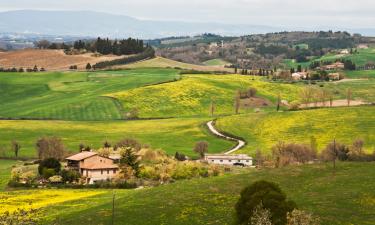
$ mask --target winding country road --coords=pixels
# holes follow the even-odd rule
[[[224,154],[228,155],[233,153],[244,147],[246,143],[243,141],[235,138],[229,137],[219,132],[214,126],[214,121],[210,121],[206,124],[209,129],[214,135],[224,138],[228,140],[230,140],[238,142],[238,144],[234,147],[228,151],[224,153]]]

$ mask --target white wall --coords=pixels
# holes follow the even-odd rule
[[[208,163],[212,164],[227,165],[232,165],[236,163],[241,163],[247,166],[252,166],[252,161],[251,159],[247,160],[236,160],[230,159],[232,160],[228,159],[207,159]]]

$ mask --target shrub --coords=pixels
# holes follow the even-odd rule
[[[58,175],[53,175],[55,176],[52,176],[48,178],[49,182],[54,183],[62,183],[63,181],[63,180],[62,176]]]
[[[66,183],[68,182],[70,183],[78,181],[80,177],[80,175],[77,171],[69,170],[62,170],[61,173],[62,178],[62,182]]]
[[[316,217],[309,213],[304,211],[295,209],[291,212],[288,213],[287,218],[287,225],[318,225],[320,224],[319,219],[320,218]]]
[[[38,171],[41,176],[44,172],[44,169],[52,169],[54,172],[53,176],[54,175],[59,173],[61,169],[61,165],[59,161],[57,159],[53,158],[50,158],[43,160],[39,163],[38,170]]]
[[[263,204],[263,208],[269,210],[272,216],[272,224],[278,225],[282,225],[286,224],[287,220],[287,213],[292,211],[296,208],[296,204],[292,201],[287,201],[286,196],[281,190],[277,184],[271,182],[263,181],[258,181],[242,190],[240,198],[235,206],[237,222],[239,224],[248,224],[248,223],[254,215],[252,214],[258,205]]]
[[[43,168],[42,172],[41,174],[43,178],[48,179],[51,177],[56,175],[56,173],[54,169],[48,168]]]

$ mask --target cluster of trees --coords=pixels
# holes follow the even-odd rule
[[[316,225],[320,224],[319,218],[308,212],[298,210],[295,202],[291,200],[288,200],[286,195],[276,183],[261,180],[255,182],[241,191],[240,198],[235,206],[236,224],[243,225]]]
[[[241,75],[249,75],[266,76],[273,75],[274,73],[275,71],[276,73],[276,67],[274,70],[264,69],[260,68],[262,69],[260,69],[256,71],[252,70],[244,69],[241,70]],[[235,73],[239,72],[238,71],[237,67],[235,67]]]
[[[289,165],[300,164],[304,164],[316,161],[332,161],[335,168],[336,161],[375,161],[375,153],[369,154],[364,151],[364,140],[356,138],[351,145],[347,145],[334,140],[326,145],[326,147],[318,154],[317,142],[316,138],[312,136],[310,139],[310,144],[287,143],[280,141],[272,147],[272,156],[264,156],[260,150],[257,151],[255,158],[258,167],[267,166],[273,166],[277,168]]]
[[[58,43],[52,43],[46,40],[42,40],[35,43],[35,46],[40,49],[63,49],[67,51],[72,49],[79,50],[84,50],[92,52],[97,52],[104,55],[110,54],[119,55],[124,55],[137,54],[143,52],[145,48],[145,46],[142,40],[130,38],[121,40],[111,40],[107,38],[105,40],[99,37],[95,40],[80,40],[76,41],[72,44]]]
[[[100,69],[111,66],[118,65],[123,65],[139,61],[155,57],[155,52],[153,48],[151,47],[146,47],[144,51],[136,55],[113,60],[112,61],[108,61],[100,62],[92,66],[93,69]]]
[[[18,69],[14,67],[12,68],[8,68],[8,69],[0,67],[0,72],[39,72],[37,71],[41,72],[45,72],[46,71],[43,67],[39,69],[37,65],[36,65],[32,68],[28,68],[24,69],[23,67],[18,68]]]

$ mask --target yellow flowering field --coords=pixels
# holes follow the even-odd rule
[[[11,213],[18,210],[22,209],[23,210],[38,209],[52,205],[56,204],[60,204],[64,202],[86,198],[105,193],[104,191],[80,190],[53,190],[49,189],[47,190],[34,190],[20,191],[4,192],[0,192],[0,214],[7,212]]]
[[[170,117],[210,115],[210,105],[213,98],[216,106],[215,114],[232,114],[234,111],[234,102],[235,96],[238,90],[245,90],[251,87],[256,88],[259,96],[275,101],[279,92],[282,98],[291,101],[297,99],[300,86],[296,85],[288,84],[271,83],[264,81],[259,77],[255,78],[249,76],[233,75],[185,75],[180,81],[153,86],[149,86],[111,94],[109,96],[120,100],[126,111],[136,108],[139,110],[139,116],[144,118],[153,117]]]
[[[350,108],[344,107],[342,108],[331,108],[301,111],[276,113],[278,112],[244,114],[237,116],[225,117],[218,120],[216,125],[219,129],[244,138],[249,144],[241,151],[253,154],[258,148],[264,152],[270,152],[271,148],[279,141],[292,142],[310,144],[311,136],[317,140],[318,150],[322,150],[325,146],[335,138],[340,142],[349,145],[357,138],[363,139],[365,143],[365,149],[371,153],[375,147],[375,107],[354,107]]]

